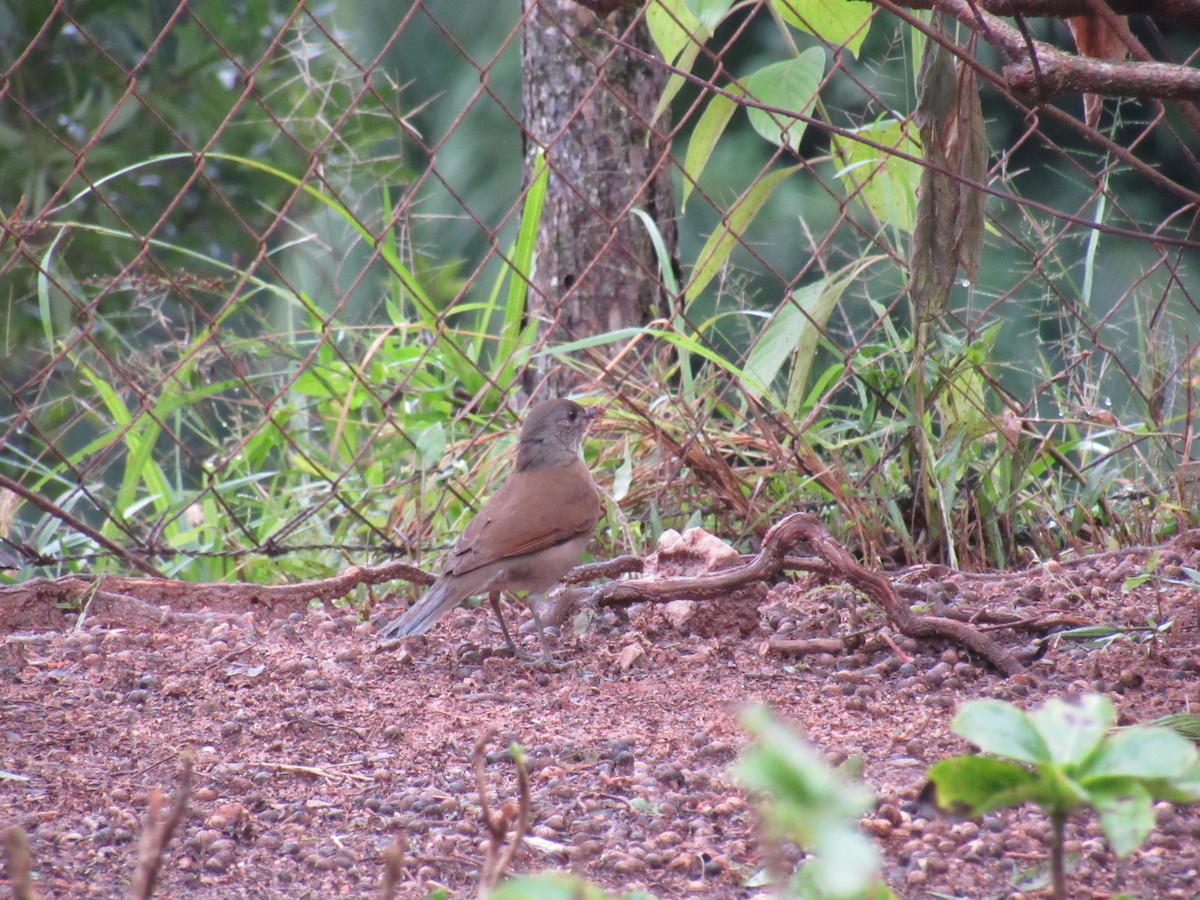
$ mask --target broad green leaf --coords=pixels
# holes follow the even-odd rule
[[[1040,734],[1049,750],[1053,762],[1062,766],[1080,766],[1104,738],[1114,721],[1115,711],[1112,702],[1104,695],[1091,693],[1079,697],[1075,703],[1056,698],[1050,699],[1041,707],[1029,713],[1028,718]]]
[[[1019,761],[1041,765],[1051,762],[1050,752],[1043,738],[1023,711],[1011,704],[996,700],[978,700],[964,704],[951,722],[952,731],[976,745],[985,752]]]
[[[752,394],[754,382],[770,387],[789,357],[793,358],[793,376],[789,383],[797,385],[797,391],[788,390],[788,397],[801,390],[804,383],[823,328],[848,283],[848,279],[830,276],[798,289],[779,308],[760,334],[750,351],[744,369],[752,378],[745,386]]]
[[[440,463],[447,447],[447,438],[443,423],[439,421],[424,428],[414,429],[413,434],[414,443],[418,453],[421,466],[428,469],[435,467]]]
[[[800,408],[818,345],[829,317],[839,302],[846,288],[864,267],[865,260],[860,260],[848,274],[846,269],[835,277],[828,278],[822,291],[811,308],[806,308],[810,316],[801,329],[795,351],[795,358],[789,378],[784,407],[793,413]]]
[[[794,58],[770,64],[741,80],[748,97],[764,105],[805,116],[814,104],[825,66],[825,52],[820,48],[810,48]],[[777,145],[785,145],[797,153],[807,123],[790,116],[748,107],[748,116],[753,127],[763,138]]]
[[[732,5],[732,0],[685,0],[688,8],[711,34],[716,28],[725,17]]]
[[[1020,765],[1011,761],[979,756],[959,756],[939,761],[929,769],[929,778],[935,785],[938,806],[949,811],[965,807],[972,815],[980,815],[995,809],[1019,805],[1036,797],[1040,792],[1038,777]]]
[[[785,21],[801,30],[819,37],[832,44],[843,46],[856,56],[866,36],[870,26],[872,9],[870,4],[837,0],[771,0],[775,7]]]
[[[689,72],[705,42],[710,38],[712,33],[689,8],[685,0],[651,0],[646,9],[646,22],[656,46],[665,61],[684,71]],[[679,74],[673,73],[669,78],[652,117],[652,124],[662,115],[686,81]]]
[[[752,706],[742,714],[743,725],[756,736],[756,744],[741,756],[733,768],[734,776],[743,787],[768,793],[776,803],[783,802],[803,806],[812,805],[811,813],[826,816],[838,813],[848,816],[862,815],[874,800],[871,792],[862,786],[845,781],[837,775],[803,737],[790,727],[774,718],[764,706]]]
[[[1088,764],[1080,777],[1083,781],[1093,777],[1126,776],[1149,779],[1170,779],[1182,776],[1197,764],[1198,754],[1196,747],[1189,741],[1167,728],[1148,726],[1135,726],[1118,730],[1104,745],[1098,754]]]
[[[906,233],[911,232],[915,215],[917,191],[920,182],[921,165],[857,140],[840,135],[832,135],[835,154],[845,165],[836,173],[849,194],[865,205],[880,221]],[[879,145],[917,157],[921,154],[919,145],[908,133],[903,124],[893,119],[885,119],[857,129],[855,133]]]
[[[759,180],[742,195],[728,213],[724,222],[711,234],[698,255],[691,279],[685,290],[685,302],[690,302],[700,295],[728,259],[731,253],[774,189],[782,180],[796,171],[799,165],[774,171]]]
[[[1200,761],[1181,775],[1171,780],[1170,790],[1161,792],[1161,796],[1165,799],[1169,799],[1173,802],[1195,802],[1200,801]]]
[[[677,73],[672,73],[656,106],[651,121],[651,125],[657,121],[686,82],[685,78]],[[676,67],[686,72],[690,71],[703,46],[702,43],[692,42],[685,47],[676,61]]]
[[[702,45],[711,35],[684,0],[651,0],[646,9],[645,18],[652,38],[664,60],[669,64],[675,64],[684,49],[690,44]]]
[[[688,146],[683,167],[683,180],[680,210],[685,209],[687,200],[709,159],[719,138],[724,131],[737,107],[735,100],[721,94],[714,94],[694,127]],[[730,93],[742,93],[736,86],[730,86]]]
[[[732,771],[740,785],[765,795],[764,818],[771,832],[796,843],[816,857],[802,869],[802,878],[812,886],[811,896],[860,896],[875,880],[879,865],[879,850],[856,829],[857,819],[875,803],[872,793],[860,783],[845,779],[828,765],[818,752],[790,727],[773,718],[764,707],[756,706],[744,711],[743,724],[757,737],[754,745],[742,754]]]
[[[876,880],[881,860],[879,851],[873,842],[855,828],[845,826],[824,828],[810,848],[817,858],[807,865],[815,867],[813,874],[821,893],[817,896],[842,897],[858,896]]]
[[[1117,857],[1125,857],[1140,846],[1155,824],[1152,796],[1141,784],[1135,783],[1090,793],[1090,797],[1099,814],[1101,825]]]

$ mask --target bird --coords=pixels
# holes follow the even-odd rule
[[[424,633],[467,597],[486,592],[509,648],[519,660],[557,665],[548,646],[538,609],[545,596],[579,560],[591,538],[601,515],[601,496],[581,455],[582,441],[592,421],[602,411],[597,407],[586,408],[568,399],[552,399],[536,404],[527,415],[518,436],[515,465],[504,482],[476,513],[452,547],[439,578],[413,606],[378,631],[385,640]],[[541,660],[522,653],[513,641],[504,622],[499,603],[500,591],[527,591],[525,601],[533,615],[542,649]]]

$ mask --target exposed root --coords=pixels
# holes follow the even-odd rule
[[[1011,654],[986,635],[969,624],[948,618],[918,615],[898,599],[896,592],[887,579],[861,565],[836,541],[816,518],[803,512],[784,517],[767,532],[760,552],[746,564],[698,576],[632,580],[607,584],[594,591],[593,600],[598,606],[622,606],[637,602],[666,602],[676,599],[712,599],[721,597],[752,582],[775,579],[787,568],[801,568],[845,581],[882,608],[888,619],[900,633],[917,638],[939,637],[954,641],[986,660],[1006,676],[1021,671],[1022,666]],[[801,563],[787,556],[787,551],[799,542],[810,545],[821,560],[816,564]]]

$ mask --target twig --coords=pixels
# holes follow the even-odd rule
[[[481,809],[481,818],[488,831],[489,839],[481,872],[479,898],[486,898],[497,885],[511,864],[528,829],[531,804],[528,771],[522,754],[514,754],[518,778],[518,801],[514,811],[512,801],[507,802],[497,811],[492,810],[488,797],[485,768],[486,746],[495,734],[495,728],[488,728],[477,741],[473,753],[475,773]],[[516,827],[511,839],[505,842],[515,813],[517,818]]]
[[[372,781],[371,777],[351,772],[331,772],[327,769],[295,764],[262,762],[253,763],[259,767],[279,770],[285,772],[310,775],[331,781],[335,779],[347,779],[364,783]]]
[[[791,639],[769,638],[762,647],[761,651],[764,655],[768,653],[777,654],[803,655],[821,653],[840,654],[845,651],[845,643],[840,639],[823,638],[811,639]]]
[[[139,848],[137,867],[134,875],[131,893],[136,900],[148,900],[153,894],[167,844],[185,815],[190,797],[193,763],[191,751],[183,751],[180,777],[173,804],[166,818],[159,822],[163,801],[162,789],[155,785],[149,798],[145,828]]]
[[[123,548],[73,515],[68,511],[9,477],[0,474],[0,487],[13,492],[40,510],[58,519],[76,531],[86,536],[100,546],[108,550],[131,566],[149,575],[157,577],[164,577],[163,573],[140,555]]]
[[[37,900],[38,895],[32,884],[32,863],[27,834],[18,826],[12,826],[5,830],[8,877],[14,900]]]
[[[380,893],[381,900],[393,900],[400,879],[407,848],[405,836],[402,832],[396,834],[394,841],[383,853],[385,867],[383,881]]]

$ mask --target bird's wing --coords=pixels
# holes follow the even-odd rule
[[[451,552],[445,571],[459,575],[504,559],[523,555],[569,541],[593,530],[599,520],[601,508],[599,495],[581,459],[577,466],[534,470],[513,474],[485,504],[466,527]],[[512,502],[517,495],[526,498],[545,498],[544,502]]]

